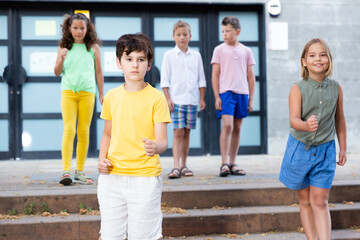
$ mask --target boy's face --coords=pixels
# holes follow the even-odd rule
[[[223,25],[221,26],[222,32],[222,36],[225,42],[229,45],[235,45],[235,44],[240,33],[240,29],[234,29],[232,25],[228,24],[227,25]]]
[[[119,61],[118,57],[117,60],[117,65],[120,70],[122,70],[124,75],[125,81],[132,81],[134,82],[139,81],[143,81],[146,72],[150,70],[151,66],[148,61],[144,52],[145,51],[137,52],[133,51],[128,55],[127,56],[125,51],[124,51]]]
[[[177,46],[182,50],[186,50],[188,46],[188,44],[191,38],[191,35],[188,29],[184,27],[180,27],[176,29],[173,35],[173,38]]]

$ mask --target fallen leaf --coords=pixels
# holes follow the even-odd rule
[[[51,213],[49,212],[44,212],[43,211],[42,216],[46,217],[51,215]]]
[[[299,207],[299,204],[298,203],[294,203],[288,206],[292,207]]]
[[[354,205],[354,202],[352,201],[345,201],[345,200],[341,203],[348,205]]]
[[[328,206],[332,208],[336,208],[334,207],[336,206],[331,203],[329,203]]]

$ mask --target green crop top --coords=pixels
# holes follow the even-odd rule
[[[65,59],[63,66],[61,85],[61,90],[71,90],[74,92],[84,91],[96,94],[96,84],[94,55],[93,50],[87,51],[85,44],[76,44],[74,43],[72,47],[68,52]]]

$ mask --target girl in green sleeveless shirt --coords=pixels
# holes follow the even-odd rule
[[[303,79],[292,86],[289,97],[289,108],[291,129],[282,165],[279,179],[286,186],[297,191],[300,207],[300,217],[308,240],[330,240],[331,228],[331,221],[328,206],[329,194],[336,168],[336,153],[334,137],[336,132],[340,148],[338,165],[343,166],[346,161],[346,126],[343,108],[343,94],[342,89],[338,82],[328,78],[332,73],[333,65],[331,52],[325,41],[320,39],[312,39],[305,46],[301,56],[301,74]]]
[[[87,17],[79,12],[66,18],[62,26],[62,38],[59,43],[56,63],[54,70],[56,77],[62,74],[61,85],[62,94],[61,97],[61,105],[64,128],[62,144],[62,151],[63,173],[60,179],[61,184],[68,185],[72,183],[71,170],[71,163],[73,152],[73,144],[76,131],[76,122],[78,122],[77,131],[77,140],[76,154],[77,164],[75,172],[75,179],[85,184],[90,184],[94,181],[83,172],[89,144],[89,130],[94,108],[95,100],[96,84],[99,92],[99,100],[102,105],[103,99],[103,85],[104,79],[101,67],[101,59],[97,36],[93,25]]]

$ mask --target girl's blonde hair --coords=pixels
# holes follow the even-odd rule
[[[318,38],[313,38],[315,39],[311,39],[305,46],[302,52],[300,62],[301,60],[301,77],[306,80],[307,80],[309,76],[309,72],[306,66],[303,65],[303,63],[302,59],[306,59],[310,46],[311,46],[316,43],[320,43],[323,47],[325,50],[329,60],[329,66],[325,74],[326,77],[328,77],[332,75],[333,69],[333,61],[331,52],[329,47],[327,43],[323,40]]]

